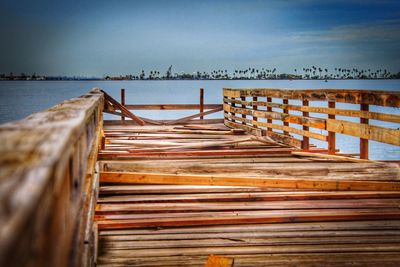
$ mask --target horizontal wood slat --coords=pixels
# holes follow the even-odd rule
[[[263,118],[276,120],[280,120],[284,122],[293,123],[307,126],[320,129],[326,129],[326,123],[324,119],[305,117],[275,112],[262,111],[258,110],[258,111],[250,109],[244,108],[233,107],[224,103],[224,111],[229,112],[259,117],[257,118]]]
[[[280,130],[286,131],[304,136],[308,136],[308,137],[323,141],[327,141],[327,136],[320,134],[315,133],[287,126],[280,125],[276,124],[254,121],[237,117],[229,114],[224,114],[225,118],[232,120],[235,120],[248,123],[249,124],[251,124],[255,126],[263,126],[275,129]]]
[[[400,250],[400,212],[398,208],[400,192],[399,170],[397,165],[317,153],[327,153],[326,148],[322,151],[313,146],[301,152],[287,145],[294,138],[267,130],[271,125],[257,126],[254,117],[237,113],[225,112],[225,124],[234,130],[221,126],[182,126],[176,127],[166,126],[124,127],[108,126],[105,131],[108,142],[100,155],[108,157],[99,166],[101,188],[95,218],[99,228],[99,241],[98,266],[203,266],[210,254],[230,255],[237,266],[343,266],[350,265],[359,266],[396,265],[397,255]],[[150,156],[151,152],[126,153],[146,146],[167,149],[155,152],[156,157]],[[203,145],[213,142],[219,146],[200,150],[187,149],[197,142]],[[171,145],[180,145],[183,150],[171,151],[167,147]],[[235,132],[244,129],[256,136]],[[277,135],[278,139],[272,141],[269,135]],[[368,260],[363,256],[370,252]],[[259,118],[264,123],[269,120]]]
[[[325,114],[336,115],[352,117],[356,117],[368,119],[378,120],[397,123],[400,123],[400,115],[365,111],[359,110],[339,109],[320,107],[302,106],[287,104],[273,103],[258,101],[244,101],[236,99],[229,99],[225,98],[224,101],[227,103],[232,103],[249,106],[262,106],[299,111]]]
[[[376,112],[369,111],[369,105],[377,105],[387,107],[400,107],[400,92],[388,91],[380,91],[333,89],[299,90],[275,89],[236,89],[224,88],[224,101],[225,121],[240,122],[248,127],[266,129],[262,134],[267,135],[275,130],[281,130],[285,136],[291,133],[303,136],[303,148],[307,147],[310,138],[328,142],[329,154],[335,154],[335,132],[360,138],[360,158],[368,159],[368,139],[394,145],[400,145],[400,128],[394,129],[380,126],[368,125],[369,120],[376,120],[400,124],[400,114],[391,114]],[[360,110],[346,109],[336,109],[336,102],[361,105]],[[328,107],[316,107],[308,105],[310,100],[315,101],[325,101],[329,103]],[[350,121],[336,120],[335,116],[354,117],[360,118],[360,123],[355,123]],[[310,127],[328,131],[328,136],[308,131]],[[328,119],[310,117],[309,113],[318,113],[327,115]],[[289,100],[295,100],[302,101],[303,105],[297,105],[289,104]],[[289,123],[299,124],[303,126],[302,130],[293,127],[289,127]],[[246,119],[246,115],[252,116],[257,119],[251,121]],[[266,101],[257,101],[260,97],[267,97]],[[302,116],[292,113],[288,111],[302,112]],[[245,97],[252,97],[253,101],[247,101]],[[266,118],[267,122],[258,120],[258,118]],[[242,118],[238,118],[234,114],[242,114]],[[283,100],[283,103],[276,103],[271,100],[278,102]],[[282,123],[274,123],[273,119]],[[267,107],[267,109],[261,109],[258,107]]]
[[[345,121],[340,120],[328,119],[327,122],[327,130],[333,132],[354,136],[386,143],[395,145],[400,146],[400,130],[394,129],[390,129],[378,126],[363,124],[356,123]]]
[[[388,107],[400,107],[400,93],[395,91],[381,91],[342,89],[323,89],[301,90],[277,89],[261,89],[257,88],[251,89],[238,89],[224,88],[224,96],[237,98],[242,97],[252,97],[257,96],[288,99],[306,100],[313,101],[331,101],[344,103],[376,105]]]
[[[200,104],[128,104],[124,106],[130,110],[199,110],[200,108]],[[222,107],[222,104],[204,104],[204,108],[205,110],[210,109],[214,109]]]
[[[180,184],[203,185],[237,186],[252,186],[278,188],[314,189],[323,190],[336,190],[340,191],[344,190],[365,191],[375,190],[388,191],[400,191],[400,182],[359,181],[345,180],[302,179],[277,179],[265,178],[243,177],[229,177],[206,175],[187,175],[165,174],[142,173],[120,172],[102,172],[100,175],[100,181],[109,183],[154,184]]]

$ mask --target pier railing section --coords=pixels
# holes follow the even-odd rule
[[[368,141],[373,140],[389,144],[400,146],[400,115],[390,111],[386,113],[370,111],[371,106],[400,108],[400,92],[388,91],[346,90],[329,89],[307,90],[272,89],[238,89],[224,88],[223,93],[225,125],[234,128],[240,128],[259,136],[267,136],[277,141],[292,145],[306,150],[310,150],[310,139],[314,139],[327,142],[328,154],[336,154],[336,133],[352,136],[360,138],[360,158],[368,159]],[[370,120],[389,122],[393,127],[387,127],[371,125]],[[341,105],[345,108],[337,108],[337,103],[356,104],[354,105]]]
[[[204,89],[200,87],[199,104],[126,104],[125,89],[121,89],[120,94],[120,100],[118,101],[105,92],[105,105],[104,112],[114,115],[121,116],[120,120],[109,120],[104,122],[108,124],[128,124],[151,125],[171,125],[187,123],[202,123],[206,124],[211,123],[222,123],[224,119],[206,119],[205,116],[222,111],[224,105],[220,104],[204,104]],[[198,110],[195,114],[171,120],[154,120],[134,115],[137,110],[143,111],[160,110],[171,111]]]
[[[1,125],[0,132],[0,266],[88,266],[94,258],[94,238],[93,219],[98,185],[98,174],[94,171],[103,123],[102,114],[105,99],[99,89],[91,92],[80,97],[68,100],[49,109],[32,115],[22,120]]]

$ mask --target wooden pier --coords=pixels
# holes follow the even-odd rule
[[[370,106],[400,108],[400,93],[383,91],[337,90],[227,89],[223,90],[222,104],[205,104],[203,89],[198,104],[137,105],[125,103],[125,90],[121,90],[121,101],[98,89],[20,121],[1,125],[0,168],[0,266],[263,266],[400,266],[400,163],[368,160],[368,139],[400,146],[400,115],[370,111]],[[134,110],[196,110],[193,115],[173,120],[155,120],[137,116]],[[336,133],[360,137],[360,156],[341,154],[335,145]],[[119,120],[103,121],[102,112],[120,116]],[[356,104],[359,109],[336,108],[336,103]],[[393,127],[371,125],[369,120],[390,122]],[[327,142],[327,149],[313,146],[312,139]],[[223,119],[207,119],[208,114],[222,112]]]

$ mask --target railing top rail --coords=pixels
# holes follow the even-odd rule
[[[242,97],[267,97],[289,99],[315,101],[330,101],[354,104],[362,104],[375,105],[389,107],[400,107],[400,91],[367,90],[341,89],[285,89],[263,88],[248,88],[242,89],[228,88],[224,88],[224,96],[237,98]]]

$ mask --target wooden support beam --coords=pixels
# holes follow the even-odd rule
[[[200,113],[185,117],[175,120],[165,123],[167,125],[177,124],[189,121],[195,118],[207,115],[218,112],[222,110],[222,107],[218,107],[218,108],[204,112]]]
[[[289,100],[287,99],[283,99],[283,105],[287,105],[286,106],[289,104]],[[289,112],[287,108],[284,108],[283,111],[284,114],[289,114]],[[289,122],[285,121],[284,120],[283,125],[288,127],[289,126]],[[289,132],[288,131],[284,131],[283,134],[285,135],[289,135]]]
[[[253,97],[253,103],[257,102],[258,101],[258,97]],[[254,110],[258,110],[258,106],[257,105],[253,105],[252,103],[253,109]],[[257,122],[258,120],[257,116],[253,116],[253,121]],[[253,124],[253,125],[256,129],[258,126],[257,126]]]
[[[243,114],[242,112],[242,118],[245,119],[246,119],[246,114]],[[243,101],[246,101],[246,98],[245,97],[241,97],[242,102]],[[242,108],[246,108],[246,105],[242,104],[241,106]],[[242,124],[245,125],[246,125],[246,123],[243,119]]]
[[[122,88],[120,92],[121,94],[121,105],[125,106],[125,89]],[[121,121],[124,121],[125,120],[125,116],[121,116]]]
[[[140,125],[142,125],[142,127],[145,123],[144,121],[132,113],[126,108],[113,98],[104,91],[102,90],[100,91],[104,94],[105,100],[109,102],[116,107],[118,107],[121,111],[122,114],[130,118]],[[105,110],[107,107],[108,106],[105,106]]]
[[[126,104],[125,107],[130,110],[199,110],[200,108],[200,104]],[[220,107],[223,104],[204,104],[204,110],[213,109]]]
[[[363,159],[368,159],[368,154],[369,154],[368,150],[369,140],[364,138],[360,138],[360,158]],[[369,111],[369,105],[367,104],[361,104],[359,108],[363,111]],[[360,118],[360,123],[363,124],[368,125],[369,121],[368,119],[364,118]]]
[[[110,183],[135,184],[176,184],[199,185],[235,186],[252,186],[276,188],[309,189],[347,191],[369,191],[373,190],[388,191],[400,191],[400,182],[359,181],[345,180],[308,179],[290,179],[242,177],[202,175],[191,175],[169,174],[142,173],[124,172],[102,172],[100,175],[100,181]]]
[[[334,131],[329,131],[328,129],[328,153],[331,154],[335,154],[336,148],[336,136]],[[328,102],[328,107],[334,109],[336,105],[335,102],[331,101]],[[333,120],[335,119],[335,115],[329,114],[328,117],[329,119]]]
[[[233,116],[237,115],[232,111],[227,111]],[[232,103],[231,106],[234,107],[237,105],[234,103]],[[235,123],[235,121],[236,120],[232,119],[232,122]],[[235,98],[231,97],[232,100],[235,100]],[[225,104],[224,105],[225,107]]]
[[[200,104],[199,113],[203,113],[204,111],[204,89],[202,88],[200,88]],[[200,117],[201,120],[205,118],[204,117],[203,115],[201,116]]]
[[[158,125],[162,125],[165,124],[161,121],[154,120],[146,118],[140,117],[138,115],[138,118],[150,124]],[[106,113],[123,117],[127,117],[128,116],[120,112],[110,110],[106,110],[106,109],[102,111],[105,113]],[[123,123],[121,124],[125,125],[130,123],[127,121],[120,122],[116,121],[119,123]]]
[[[267,97],[267,103],[271,103],[272,102],[272,98],[271,97]],[[272,108],[271,106],[267,106],[267,112],[272,112]],[[273,121],[272,119],[268,118],[267,121],[268,123],[272,123]],[[272,131],[272,128],[267,128],[267,131]]]
[[[302,149],[304,150],[308,150],[310,145],[309,138],[308,136],[304,135],[303,134]],[[302,104],[304,107],[308,107],[309,106],[309,102],[308,100],[304,100],[303,99]],[[309,112],[303,111],[302,114],[303,117],[309,117]],[[303,125],[303,131],[309,132],[309,126],[307,126]]]

